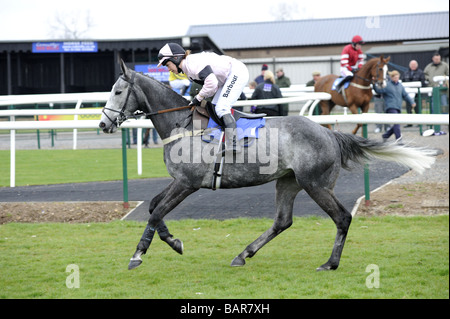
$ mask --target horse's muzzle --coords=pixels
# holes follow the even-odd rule
[[[108,127],[107,126],[105,122],[101,121],[99,124],[99,126],[103,131],[103,132],[108,134],[116,132],[115,131],[116,126],[113,124]]]

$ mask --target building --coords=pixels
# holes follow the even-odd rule
[[[175,42],[194,52],[208,50],[232,56],[245,62],[249,69],[251,78],[260,74],[261,64],[267,63],[273,71],[281,66],[294,84],[303,84],[311,79],[311,73],[316,70],[320,71],[324,74],[338,73],[340,56],[343,46],[349,43],[355,34],[361,35],[366,42],[363,49],[368,56],[391,55],[391,67],[403,72],[412,58],[416,59],[422,69],[431,61],[431,56],[434,51],[440,51],[444,61],[448,61],[449,11],[424,13],[389,15],[384,16],[263,22],[254,23],[204,25],[194,25],[190,27],[185,37],[150,39],[66,41],[33,41],[0,42],[0,95],[85,92],[110,91],[120,72],[117,61],[120,56],[132,69],[138,64],[150,64],[157,63],[157,55],[160,48],[167,42]]]
[[[173,42],[178,43],[195,52],[206,50],[211,50],[223,55],[222,50],[206,36],[194,36],[192,37],[184,37],[153,39],[119,40],[58,41],[22,42],[0,42],[0,95],[23,94],[61,93],[84,92],[102,92],[109,91],[119,76],[120,70],[117,62],[119,57],[123,59],[131,69],[137,64],[148,64],[157,63],[157,56],[160,49],[166,42]]]
[[[387,15],[383,16],[300,20],[251,23],[204,25],[192,25],[186,35],[191,36],[208,35],[226,54],[242,60],[249,68],[251,77],[260,74],[261,64],[266,63],[274,70],[279,67],[283,67],[293,83],[305,83],[310,79],[312,71],[318,70],[325,74],[338,73],[340,56],[343,47],[350,42],[353,36],[357,34],[361,35],[366,43],[362,48],[368,57],[382,55],[391,56],[390,69],[395,68],[402,72],[407,68],[410,60],[414,58],[419,62],[419,66],[423,68],[431,61],[433,51],[440,51],[444,61],[448,61],[449,11],[422,13]]]

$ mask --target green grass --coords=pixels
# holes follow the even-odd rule
[[[122,149],[90,149],[88,150],[22,150],[16,151],[16,186],[33,185],[42,185],[64,183],[71,183],[97,181],[121,180],[123,176],[122,169]],[[143,171],[142,175],[137,175],[137,149],[131,149],[127,151],[128,179],[163,177],[169,176],[163,161],[163,148],[142,149]],[[10,151],[0,151],[0,186],[10,186]]]
[[[144,223],[118,221],[107,223],[75,224],[23,224],[13,223],[0,226],[0,298],[218,298],[444,298],[449,299],[449,216],[430,217],[392,217],[354,218],[339,269],[331,272],[318,272],[314,270],[328,259],[334,241],[335,227],[331,220],[314,217],[306,218],[295,218],[293,226],[268,244],[241,268],[229,267],[232,259],[271,225],[272,221],[268,219],[196,220],[168,221],[168,226],[173,234],[184,241],[185,253],[181,257],[156,237],[141,266],[133,271],[127,271],[128,262],[144,229]],[[366,266],[376,264],[380,272],[380,287],[369,289],[365,284],[370,273],[366,272]],[[71,264],[79,266],[80,288],[67,288],[66,279],[71,273],[66,272],[66,267]]]

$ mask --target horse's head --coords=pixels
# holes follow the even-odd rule
[[[375,62],[372,67],[370,72],[371,72],[372,83],[376,83],[379,86],[383,88],[386,87],[386,77],[388,69],[387,65],[390,59],[390,57],[389,57],[385,59],[382,54],[378,59],[375,59]]]
[[[134,85],[135,85],[135,80],[136,72],[129,69],[121,59],[119,63],[122,71],[122,75],[118,79],[113,86],[110,96],[102,112],[101,120],[98,126],[106,133],[114,133],[121,124],[138,109],[139,105]]]

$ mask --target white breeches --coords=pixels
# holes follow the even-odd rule
[[[249,79],[249,73],[247,67],[241,62],[235,59],[233,59],[230,73],[225,83],[222,87],[219,87],[213,99],[212,104],[216,105],[215,110],[219,118],[222,118],[223,115],[231,113],[231,107],[239,98],[243,90],[247,84]]]

